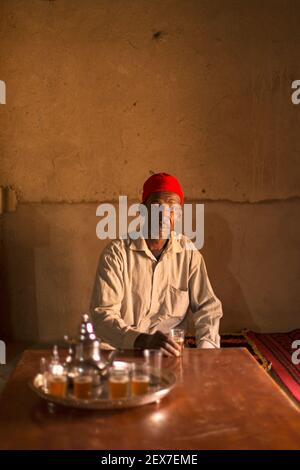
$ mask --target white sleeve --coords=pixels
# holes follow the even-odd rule
[[[190,307],[194,321],[196,333],[196,343],[198,348],[210,348],[208,347],[220,348],[220,343],[219,328],[220,318],[223,316],[222,305],[220,301],[214,293],[209,280],[203,256],[197,250],[193,250],[191,255],[189,285]]]
[[[121,253],[116,244],[111,243],[108,247],[106,247],[100,257],[97,270],[92,297],[91,306],[90,308],[92,316],[96,334],[102,340],[109,343],[113,347],[124,349],[133,349],[135,341],[140,332],[125,323],[125,321],[121,318],[120,309],[124,293],[123,265],[123,261]]]

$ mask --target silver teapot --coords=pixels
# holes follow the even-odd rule
[[[100,383],[107,376],[108,364],[101,359],[101,352],[100,348],[101,344],[101,340],[97,338],[94,332],[93,324],[91,322],[88,314],[83,314],[79,329],[79,335],[75,338],[70,338],[64,335],[64,339],[68,345],[68,354],[65,361],[65,367],[67,371],[68,377],[71,383],[75,375],[86,373],[92,374],[94,378],[92,382],[96,385]]]

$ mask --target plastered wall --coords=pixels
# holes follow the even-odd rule
[[[98,256],[104,245],[95,236],[97,203],[117,200],[119,194],[127,194],[131,200],[139,197],[143,181],[154,171],[165,171],[175,174],[181,181],[188,201],[205,202],[205,245],[203,251],[213,286],[224,305],[223,331],[234,331],[246,326],[261,331],[287,330],[299,326],[299,207],[300,176],[299,149],[300,108],[291,103],[291,81],[300,78],[300,11],[298,2],[291,0],[236,1],[232,0],[114,0],[0,0],[0,79],[6,82],[6,105],[0,105],[0,186],[13,186],[18,198],[17,211],[1,215],[1,312],[0,333],[22,339],[52,339],[75,327],[79,317],[87,308]]]

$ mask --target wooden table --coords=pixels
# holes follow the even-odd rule
[[[300,411],[244,348],[230,348],[218,350],[208,350],[186,349],[182,359],[165,359],[165,366],[175,371],[178,378],[178,385],[161,403],[128,410],[95,412],[57,408],[52,412],[46,404],[29,389],[27,382],[38,370],[39,359],[46,351],[26,350],[3,392],[0,401],[0,449],[222,449],[300,449]]]

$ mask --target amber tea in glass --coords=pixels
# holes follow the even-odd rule
[[[47,383],[49,394],[55,396],[59,397],[63,397],[66,395],[67,383],[67,377],[64,375],[55,375],[49,374]]]
[[[108,381],[109,395],[111,399],[119,399],[128,397],[129,387],[129,369],[126,367],[116,367],[112,366],[109,370],[109,379]]]
[[[183,353],[184,346],[185,332],[183,329],[175,328],[170,330],[170,337],[180,348],[180,355],[184,354]]]
[[[132,395],[136,396],[141,395],[148,393],[150,380],[149,373],[149,368],[147,365],[143,364],[134,364],[133,367],[131,381],[131,391]]]
[[[74,385],[74,394],[77,399],[88,399],[91,397],[92,393],[92,376],[90,375],[79,375],[74,377],[73,381]]]

